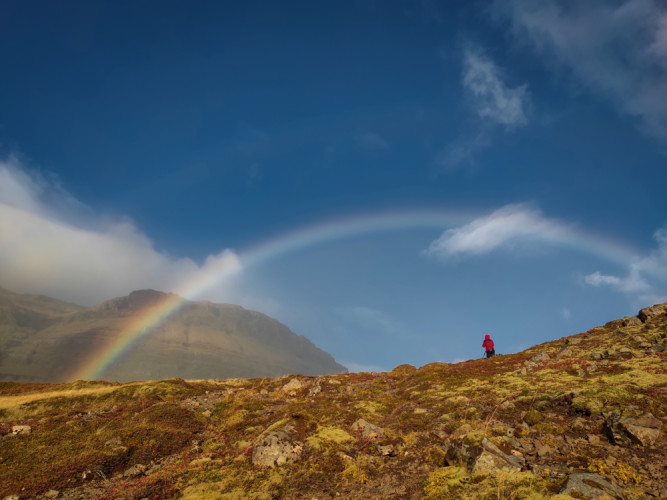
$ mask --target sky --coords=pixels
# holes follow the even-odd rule
[[[490,334],[500,355],[584,331],[667,299],[667,3],[658,0],[592,1],[537,0],[473,1],[398,0],[193,2],[177,1],[9,1],[0,4],[0,286],[18,293],[39,293],[88,307],[145,287],[178,293],[189,299],[239,304],[277,318],[353,371],[385,371],[404,363],[453,362],[481,357],[484,334]]]

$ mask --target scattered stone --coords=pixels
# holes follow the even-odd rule
[[[4,497],[3,500],[20,500],[20,499],[19,495],[9,495]]]
[[[626,347],[620,347],[618,350],[619,355],[625,359],[628,359],[633,357],[633,355],[632,350]]]
[[[202,415],[207,418],[211,417],[212,413],[210,410],[204,410],[206,411],[202,412]]]
[[[48,490],[44,495],[45,498],[57,498],[60,496],[60,492],[56,490],[50,489],[52,490]]]
[[[572,356],[573,352],[571,348],[569,346],[565,346],[558,351],[556,355],[557,358],[568,356]]]
[[[648,446],[654,444],[659,436],[662,422],[650,413],[641,413],[637,411],[632,411],[624,413],[619,410],[615,410],[605,421],[604,426],[604,431],[612,444],[627,445],[635,445]]]
[[[595,353],[591,353],[590,357],[594,360],[601,360],[603,359],[603,355],[602,354],[598,352],[593,352]]]
[[[125,478],[132,478],[140,476],[144,474],[147,468],[145,465],[140,464],[136,464],[123,472],[122,476]]]
[[[566,344],[571,345],[577,345],[581,343],[582,339],[578,337],[571,337],[567,339],[566,340]]]
[[[283,431],[272,431],[265,436],[254,446],[252,454],[252,464],[269,467],[274,467],[297,461],[300,457],[303,451],[303,444],[297,441],[292,442],[288,433]]]
[[[504,410],[510,410],[515,408],[515,404],[511,401],[509,400],[507,400],[500,404],[500,408]]]
[[[389,444],[390,445],[381,445],[377,446],[377,449],[379,453],[383,456],[396,456],[397,454],[395,447],[393,445]]]
[[[452,434],[452,438],[456,439],[469,433],[473,430],[471,425],[469,424],[463,424],[455,430]]]
[[[119,448],[123,446],[122,441],[117,437],[113,437],[113,438],[105,442],[105,447],[114,448]]]
[[[589,434],[586,438],[590,444],[595,445],[600,445],[601,443],[600,437],[597,435],[593,434]]]
[[[286,394],[290,396],[295,396],[298,391],[308,386],[308,384],[301,381],[297,378],[292,378],[286,385],[282,387],[282,391]]]
[[[617,485],[609,481],[599,474],[587,473],[570,474],[563,488],[559,493],[564,495],[579,494],[593,499],[604,498],[608,496],[619,499],[623,499],[623,490]]]
[[[603,354],[604,358],[612,358],[617,356],[617,352],[615,349],[611,348],[610,349],[606,349]]]
[[[536,451],[537,455],[541,458],[545,458],[550,456],[554,454],[556,451],[554,448],[547,444],[541,444],[540,446],[536,447]]]
[[[473,476],[501,471],[520,471],[525,464],[525,460],[520,453],[508,455],[501,451],[497,446],[487,439],[485,437],[480,444],[472,445],[466,445],[459,442],[448,450],[447,460],[450,465],[459,461],[466,463],[468,469]]]
[[[551,359],[551,358],[548,353],[542,351],[542,352],[538,353],[531,357],[530,362],[535,363],[540,363],[547,360]]]
[[[664,345],[653,345],[655,346],[651,346],[649,349],[650,352],[663,352],[666,350],[666,346]]]
[[[384,431],[382,429],[371,423],[370,423],[363,419],[359,419],[352,424],[351,429],[356,432],[361,432],[362,437],[371,439],[385,436],[384,435]]]
[[[632,337],[632,339],[633,341],[641,345],[643,344],[647,344],[649,343],[647,339],[644,337],[640,335],[636,335]]]
[[[32,430],[31,426],[27,425],[15,425],[13,426],[12,427],[12,434],[15,435],[26,435],[31,434]]]
[[[415,408],[414,410],[414,414],[425,414],[429,411],[427,409],[421,408]]]

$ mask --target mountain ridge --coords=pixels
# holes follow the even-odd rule
[[[269,316],[236,305],[188,301],[173,294],[146,289],[134,291],[126,296],[111,299],[89,308],[72,305],[45,297],[17,294],[4,290],[0,296],[0,378],[11,380],[62,382],[77,374],[76,367],[93,361],[114,344],[122,341],[123,333],[128,337],[127,343],[134,342],[126,354],[114,361],[102,375],[112,380],[123,381],[178,377],[185,378],[221,378],[275,376],[292,373],[311,375],[337,373],[347,370],[327,353],[319,349],[305,337],[295,334],[284,325]],[[146,333],[142,320],[150,315],[166,317],[161,321],[152,321]],[[38,307],[43,302],[49,305],[47,312],[41,312]]]

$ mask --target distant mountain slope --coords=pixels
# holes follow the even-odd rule
[[[290,373],[317,375],[345,372],[345,368],[302,336],[296,335],[284,325],[263,314],[232,305],[185,301],[164,323],[151,330],[105,372],[105,379],[120,381],[155,379],[177,377],[194,379],[279,376]],[[170,299],[178,299],[173,295],[151,290],[136,291],[125,297],[116,298],[90,308],[84,308],[45,297],[17,294],[0,289],[0,380],[13,380],[59,382],[71,380],[81,366],[97,357],[124,331],[156,305]]]

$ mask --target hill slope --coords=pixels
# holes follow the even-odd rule
[[[584,333],[537,346],[517,354],[453,364],[434,363],[417,369],[405,364],[388,373],[361,373],[326,376],[194,381],[174,380],[124,384],[81,382],[63,385],[0,383],[0,490],[0,497],[45,498],[46,493],[67,499],[214,498],[378,498],[559,498],[665,498],[667,391],[667,304],[642,310],[638,317],[620,319]]]
[[[219,378],[275,376],[291,373],[314,375],[344,372],[345,368],[335,362],[331,356],[269,316],[232,305],[183,301],[175,313],[157,327],[152,329],[135,344],[104,373],[106,379],[118,381],[157,379],[174,377],[189,378]],[[0,342],[3,354],[0,358],[0,378],[6,380],[62,382],[82,377],[78,368],[99,357],[136,323],[165,301],[180,300],[177,296],[151,290],[134,291],[128,296],[114,299],[91,308],[84,308],[42,297],[14,294],[3,290],[0,296]]]

